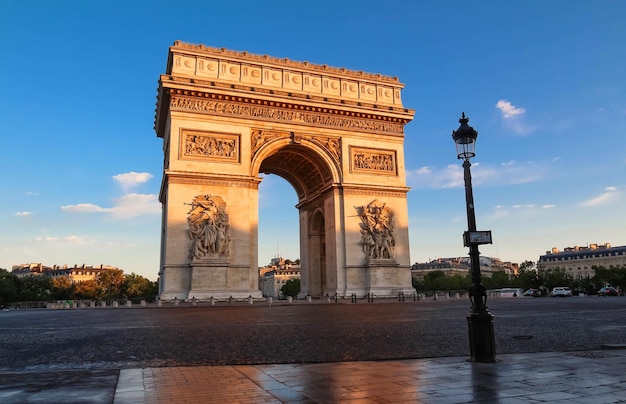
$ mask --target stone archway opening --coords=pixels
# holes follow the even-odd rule
[[[297,208],[299,217],[300,246],[299,247],[301,296],[321,297],[336,291],[327,281],[327,267],[335,265],[327,262],[326,247],[326,220],[324,216],[323,203],[325,191],[332,187],[333,175],[327,163],[312,149],[300,144],[291,144],[278,148],[263,159],[258,170],[265,175],[272,174],[279,176],[289,183],[294,189],[298,198]]]

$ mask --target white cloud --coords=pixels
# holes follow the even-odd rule
[[[155,194],[142,194],[130,193],[119,198],[113,199],[113,207],[106,208],[94,204],[84,203],[73,205],[66,205],[61,207],[62,210],[68,212],[93,213],[106,213],[117,219],[125,219],[150,214],[157,214],[161,213],[161,206]]]
[[[111,211],[111,208],[103,208],[97,205],[93,204],[85,203],[81,203],[81,204],[61,206],[61,210],[69,212],[79,212],[90,213],[99,212],[97,213],[103,212],[107,212]]]
[[[161,205],[156,194],[142,194],[130,193],[114,200],[113,215],[117,218],[127,218],[150,214],[161,214]]]
[[[482,164],[474,163],[471,169],[473,185],[489,185],[494,186],[498,185],[531,183],[544,178],[550,173],[550,162],[533,162],[519,163],[514,160],[494,166],[489,166]],[[422,167],[412,171],[407,171],[407,183],[413,188],[425,188],[436,189],[460,187],[464,187],[464,173],[461,165],[455,164],[451,164],[443,168],[439,169],[436,167]]]
[[[620,198],[621,194],[622,193],[618,191],[618,187],[610,186],[605,188],[603,193],[597,196],[587,200],[581,203],[581,206],[586,207],[593,207],[602,205],[606,205],[616,201]]]
[[[496,103],[496,107],[500,110],[503,118],[507,119],[515,117],[524,114],[526,110],[524,108],[520,108],[516,107],[506,100],[500,100]]]
[[[55,246],[62,246],[67,245],[71,246],[91,244],[95,243],[95,240],[83,236],[73,235],[67,235],[69,236],[60,237],[54,236],[36,237],[35,240],[37,241],[51,244]]]
[[[113,176],[113,179],[117,181],[122,187],[126,191],[131,189],[138,185],[146,182],[154,176],[152,174],[145,172],[138,173],[138,172],[131,171],[131,172],[120,174]]]
[[[503,119],[504,127],[520,135],[526,135],[535,130],[535,128],[526,124],[523,118],[526,111],[526,109],[512,105],[508,100],[500,100],[494,105],[500,112]]]
[[[17,216],[28,216],[32,215],[32,212],[26,211],[22,211],[24,212],[18,212],[14,215]]]
[[[557,207],[555,206],[557,205],[549,204],[544,204],[546,205],[542,205],[543,210],[544,209],[549,209]]]

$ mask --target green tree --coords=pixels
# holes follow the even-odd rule
[[[51,277],[43,275],[30,275],[19,279],[19,301],[45,301],[50,299],[51,297],[52,282]]]
[[[626,266],[618,267],[612,266],[608,268],[601,266],[593,266],[595,273],[593,281],[599,289],[600,288],[606,285],[617,287],[621,290],[626,286]]]
[[[509,287],[511,284],[511,280],[508,274],[504,271],[497,271],[493,273],[491,277],[483,277],[482,280],[483,285],[488,289],[499,289],[505,287]]]
[[[447,290],[446,275],[444,271],[440,270],[436,270],[428,273],[424,277],[424,288],[431,291],[440,290]]]
[[[96,276],[96,281],[98,285],[99,293],[98,297],[104,300],[112,300],[121,297],[122,288],[125,280],[125,278],[122,270],[118,269],[104,269]]]
[[[12,274],[8,270],[0,268],[0,306],[6,306],[9,304],[19,300],[19,280],[16,275]]]
[[[80,282],[74,284],[74,293],[73,298],[77,299],[96,300],[100,298],[99,295],[100,293],[98,284],[96,280],[88,280]]]
[[[133,273],[129,275],[124,275],[124,281],[122,289],[122,294],[126,296],[128,299],[135,300],[142,300],[152,301],[158,293],[158,284],[140,275]]]
[[[573,277],[565,272],[565,269],[561,268],[554,268],[552,269],[545,269],[540,272],[543,282],[543,286],[550,290],[551,290],[555,287],[562,286],[573,287]]]
[[[67,300],[73,298],[75,288],[69,276],[60,276],[52,279],[51,284],[51,295],[52,299],[57,300]]]
[[[297,296],[300,291],[300,279],[291,279],[286,281],[283,285],[280,290],[284,297],[290,296],[295,298]]]

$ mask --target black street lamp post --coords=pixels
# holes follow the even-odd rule
[[[475,156],[475,142],[479,133],[467,124],[469,120],[463,113],[459,121],[461,125],[452,135],[456,145],[458,159],[463,159],[468,227],[468,231],[464,233],[464,245],[469,248],[472,284],[469,290],[469,295],[472,307],[466,317],[468,322],[470,349],[470,361],[475,362],[495,362],[495,341],[493,323],[493,316],[488,310],[486,304],[487,297],[486,288],[481,284],[480,255],[478,245],[491,243],[491,231],[477,231],[476,225],[470,167],[470,159]]]

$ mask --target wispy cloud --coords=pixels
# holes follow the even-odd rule
[[[526,110],[523,108],[519,108],[513,105],[507,100],[500,100],[496,103],[496,107],[500,110],[503,118],[507,119],[515,117],[524,114]]]
[[[125,191],[132,189],[138,185],[146,182],[154,176],[152,174],[145,172],[137,172],[131,171],[131,172],[115,175],[114,174],[113,179],[117,181]]]
[[[32,212],[26,211],[22,211],[24,212],[18,212],[14,215],[17,216],[28,216],[32,215]]]
[[[526,135],[532,132],[534,128],[525,123],[523,118],[527,109],[515,106],[507,100],[501,99],[494,106],[500,111],[504,126],[508,129],[520,135]]]
[[[582,202],[580,205],[584,207],[593,207],[597,206],[606,205],[618,201],[621,197],[622,192],[618,188],[613,186],[609,186],[604,189],[604,192],[597,196]]]
[[[60,237],[54,236],[36,237],[35,240],[40,242],[49,243],[56,245],[80,245],[91,244],[95,242],[95,240],[83,236],[73,235],[67,235],[69,236]]]
[[[126,219],[143,215],[152,214],[159,214],[161,211],[161,206],[155,194],[142,194],[130,193],[119,198],[113,199],[113,207],[102,207],[98,205],[87,203],[83,203],[72,205],[61,206],[61,209],[66,212],[87,213],[102,213],[109,214],[116,219]]]
[[[518,184],[531,183],[537,181],[546,177],[550,172],[549,166],[551,162],[532,162],[520,163],[512,160],[496,166],[493,166],[477,163],[472,164],[472,181],[473,185],[489,184],[490,185]],[[452,164],[442,168],[424,166],[412,171],[407,171],[407,181],[412,188],[427,188],[436,189],[460,187],[464,186],[464,177],[463,168],[457,164]]]

